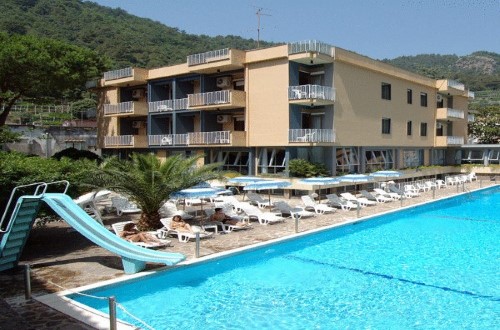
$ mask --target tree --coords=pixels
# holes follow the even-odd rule
[[[84,89],[85,82],[100,75],[106,69],[105,60],[92,50],[67,44],[59,41],[31,36],[24,36],[16,35],[10,36],[0,33],[0,126],[4,126],[11,109],[17,101],[23,98],[29,98],[39,102],[49,99],[72,96],[76,90]],[[80,97],[79,93],[73,97]]]
[[[141,208],[142,212],[138,225],[140,230],[150,230],[162,227],[159,211],[163,204],[173,192],[193,186],[201,182],[222,177],[222,173],[217,170],[219,164],[213,164],[197,166],[197,162],[202,156],[184,158],[179,155],[169,157],[162,161],[153,154],[143,154],[133,153],[130,160],[120,160],[114,157],[107,159],[95,175],[89,175],[92,181],[98,185],[128,196],[132,200]]]
[[[500,141],[500,108],[497,106],[489,106],[478,109],[478,112],[475,116],[474,122],[469,124],[469,134],[473,137],[477,138],[480,144],[498,144]]]

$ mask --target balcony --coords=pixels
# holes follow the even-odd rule
[[[104,81],[103,86],[132,86],[143,85],[147,83],[148,74],[148,70],[140,68],[135,68],[129,67],[127,68],[105,72],[104,75]]]
[[[240,69],[244,68],[245,52],[233,49],[226,48],[219,50],[211,51],[187,56],[187,64],[190,72],[205,73],[214,73]]]
[[[288,44],[288,48],[289,60],[292,61],[308,65],[314,65],[319,64],[332,63],[334,58],[334,47],[328,44],[319,41],[313,40],[305,41],[290,43]]]
[[[104,148],[147,148],[147,141],[146,136],[142,135],[121,135],[117,136],[104,136]]]
[[[289,129],[289,143],[331,143],[335,142],[335,133],[333,129]]]
[[[463,144],[464,144],[464,137],[456,136],[436,136],[436,140],[435,147],[440,147],[455,146],[459,146]]]
[[[301,85],[297,86],[289,86],[288,91],[288,95],[290,103],[304,105],[329,105],[334,104],[335,98],[335,89],[331,87],[316,85]]]
[[[223,91],[206,92],[208,93],[188,94],[188,109],[206,109],[208,110],[223,109],[242,108],[246,106],[246,94],[244,91],[234,90],[221,90]]]
[[[465,90],[465,85],[459,82],[458,81],[445,79],[446,80],[437,80],[437,87],[439,92],[444,94],[453,95],[453,96],[458,95],[468,96],[468,92],[466,91]]]
[[[465,111],[457,109],[449,108],[439,108],[437,109],[436,118],[438,120],[447,120],[454,121],[461,120],[465,119]]]
[[[475,122],[475,115],[473,114],[468,114],[468,118],[467,118],[469,123],[471,123]]]
[[[148,106],[149,110],[149,113],[172,112],[170,111],[180,110],[184,110],[188,108],[188,101],[187,97],[182,99],[166,100],[153,102],[149,102]]]
[[[125,102],[115,104],[104,104],[104,116],[128,116],[132,117],[137,116],[146,116],[148,111],[147,106],[144,102],[133,101]]]
[[[194,132],[183,134],[173,134],[151,135],[149,137],[149,146],[197,146],[201,145],[218,146],[245,146],[246,140],[246,136],[245,132],[239,131],[216,131],[212,132]]]

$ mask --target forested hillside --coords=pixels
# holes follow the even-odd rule
[[[225,36],[211,37],[204,35],[193,35],[151,20],[134,16],[120,9],[113,9],[101,6],[95,3],[78,0],[0,0],[0,31],[12,34],[29,34],[57,39],[93,49],[112,60],[110,69],[132,66],[150,68],[185,62],[187,55],[224,48],[253,49],[256,45],[255,40],[242,38],[237,36]],[[475,104],[500,105],[500,70],[498,66],[500,55],[496,53],[478,51],[466,56],[429,54],[413,56],[406,56],[384,60],[384,62],[436,79],[443,78],[454,79],[463,83],[471,90],[476,92]],[[272,43],[261,42],[263,48]]]

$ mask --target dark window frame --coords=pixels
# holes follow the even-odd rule
[[[391,100],[391,84],[382,82],[381,87],[381,98],[387,100]]]
[[[407,89],[407,104],[412,104],[412,89]]]
[[[389,118],[382,118],[382,125],[381,130],[382,134],[391,134],[391,119]]]
[[[420,136],[423,137],[427,136],[427,124],[426,122],[422,122],[420,125]]]
[[[411,136],[412,134],[412,121],[407,121],[407,136]]]
[[[423,92],[421,92],[420,95],[420,105],[423,107],[427,107],[428,105],[428,97],[427,93]]]

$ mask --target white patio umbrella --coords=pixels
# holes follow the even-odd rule
[[[386,177],[384,178],[393,177],[399,177],[403,174],[402,173],[397,171],[391,170],[379,170],[381,171],[377,171],[370,174],[369,175],[373,177]]]
[[[265,179],[253,176],[237,176],[239,177],[235,177],[228,180],[229,183],[237,183],[245,185],[261,181],[270,181]],[[243,198],[243,202],[245,198],[245,193],[244,191]]]
[[[275,189],[281,189],[287,187],[291,185],[291,182],[287,181],[267,180],[262,180],[246,185],[243,189],[245,190],[243,191],[251,190],[255,190],[259,191],[262,190],[268,190],[269,199],[269,203],[271,201],[270,196],[270,190]]]
[[[369,182],[374,181],[374,178],[371,176],[363,174],[349,174],[339,177],[340,182],[343,182],[354,183],[355,187],[355,191],[357,191],[357,184],[360,183],[365,183]]]
[[[191,188],[184,189],[171,194],[170,197],[176,199],[184,199],[197,198],[201,199],[206,198],[211,198],[215,197],[219,194],[225,192],[226,190],[222,188],[212,187],[199,187],[198,185]],[[201,204],[201,210],[203,214],[203,201]],[[185,208],[185,203],[184,206]]]
[[[338,184],[340,182],[338,178],[330,177],[313,177],[309,178],[301,179],[300,182],[305,184],[309,184],[313,185],[313,188],[315,191],[314,186],[318,186],[318,190],[321,190],[320,186],[324,186]]]

